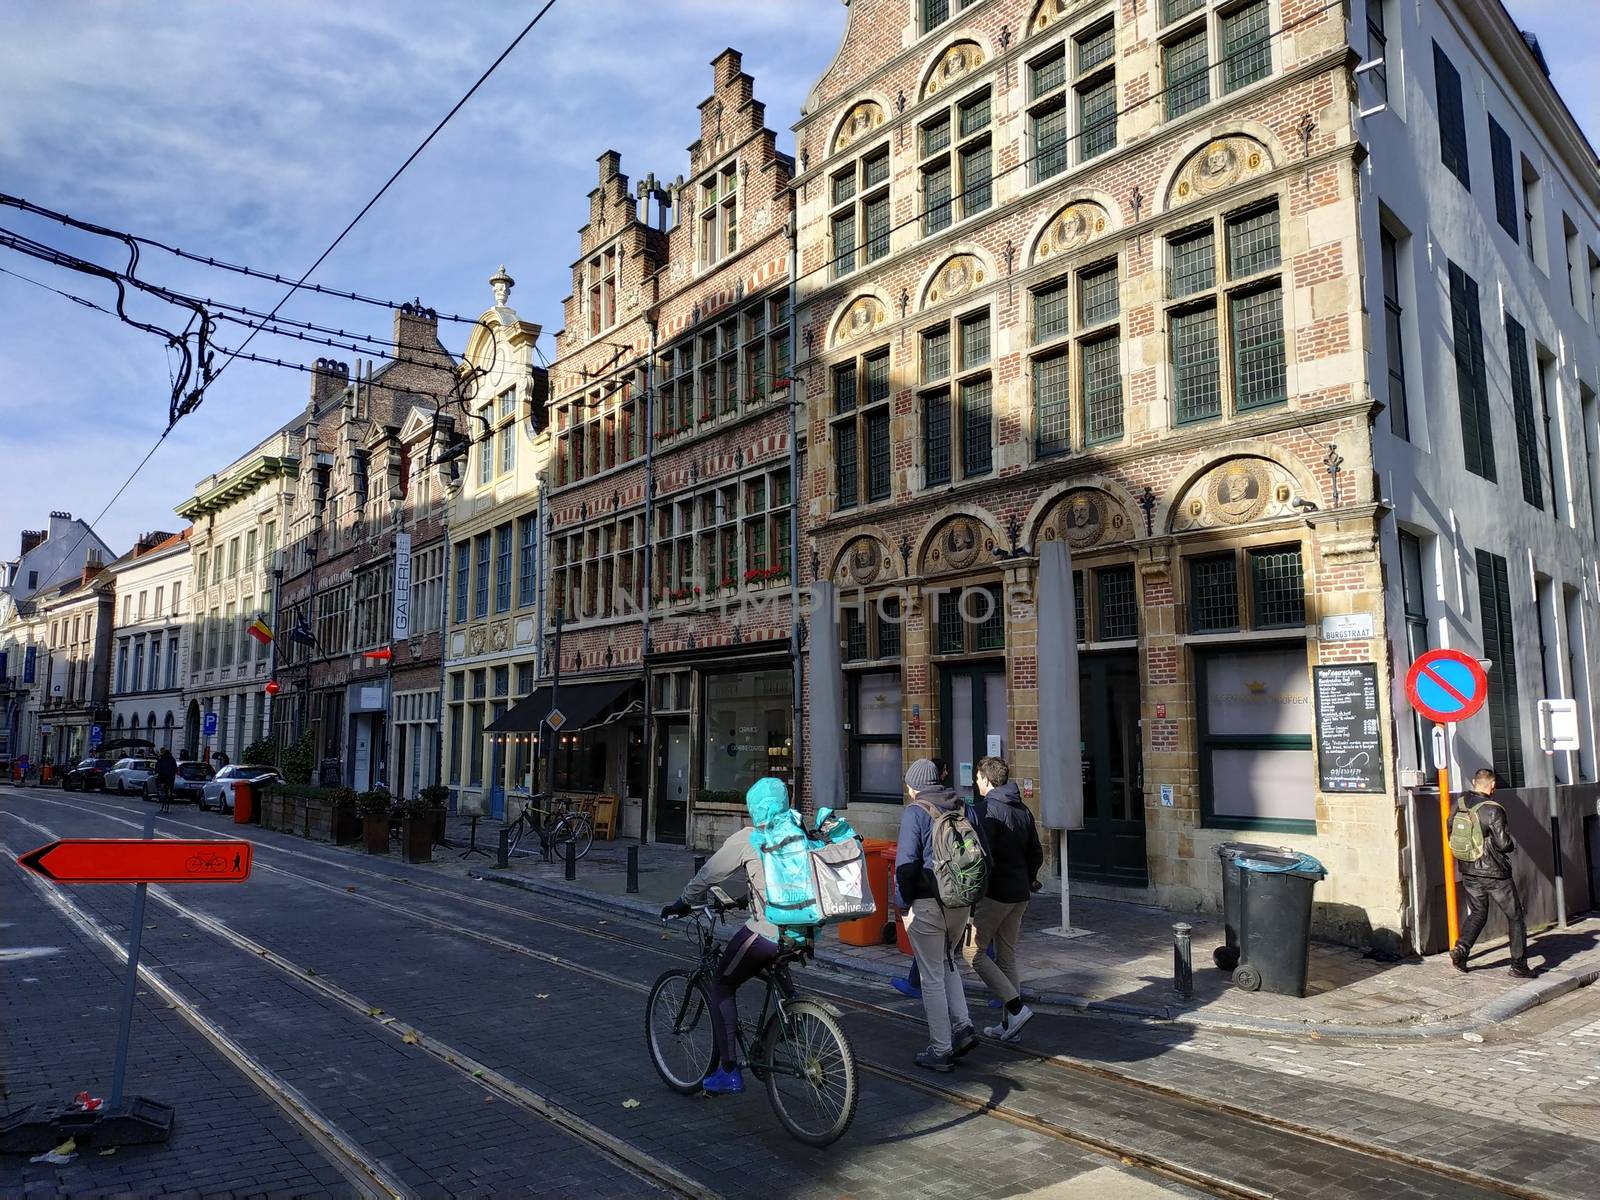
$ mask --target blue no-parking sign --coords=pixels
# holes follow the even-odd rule
[[[1459,650],[1439,649],[1425,652],[1414,661],[1406,676],[1405,687],[1410,702],[1424,717],[1441,724],[1457,722],[1471,717],[1481,709],[1487,697],[1487,675],[1479,661]]]
[[[206,737],[211,737],[216,735],[218,730],[218,714],[215,712],[208,712],[203,715],[202,722],[202,735]]]

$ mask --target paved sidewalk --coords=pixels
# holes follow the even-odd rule
[[[1308,995],[1304,998],[1239,991],[1212,961],[1211,950],[1224,941],[1220,916],[1202,913],[1184,914],[1133,904],[1074,898],[1071,916],[1082,935],[1066,939],[1046,932],[1060,924],[1059,896],[1043,892],[1030,907],[1019,952],[1025,995],[1032,1001],[1101,1012],[1168,1020],[1204,1027],[1234,1027],[1280,1033],[1385,1038],[1459,1038],[1600,978],[1600,915],[1576,921],[1568,930],[1548,930],[1531,938],[1530,959],[1542,974],[1529,983],[1508,976],[1505,942],[1480,944],[1469,975],[1455,973],[1443,956],[1389,963],[1333,942],[1312,941]],[[532,890],[584,900],[608,909],[652,916],[675,897],[694,869],[695,852],[658,845],[639,847],[639,892],[627,894],[626,842],[598,842],[577,867],[577,880],[565,881],[563,864],[518,857],[506,871],[494,867],[499,826],[480,821],[478,842],[490,855],[463,859],[443,848],[436,850],[438,868]],[[832,930],[821,935],[818,960],[839,969],[890,978],[904,974],[909,960],[893,946],[847,947]],[[1179,920],[1193,926],[1194,996],[1182,1001],[1172,987],[1172,925]],[[466,846],[467,821],[453,818],[449,837]],[[969,976],[969,990],[981,992],[981,984]]]

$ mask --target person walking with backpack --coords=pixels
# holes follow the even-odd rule
[[[989,871],[986,893],[973,912],[975,935],[962,950],[968,966],[973,969],[1004,1007],[1000,1024],[984,1028],[985,1036],[1005,1041],[1014,1041],[1034,1014],[1022,1001],[1015,957],[1016,946],[1036,877],[1045,859],[1034,819],[1009,775],[1008,763],[992,755],[979,761],[975,776],[989,855]],[[993,945],[992,960],[985,952]]]
[[[971,1019],[955,956],[965,934],[971,908],[983,895],[988,862],[961,795],[939,783],[938,769],[930,759],[918,759],[909,768],[903,780],[910,800],[902,814],[896,855],[895,884],[908,935],[921,976],[922,998],[929,1031],[930,1045],[914,1057],[916,1066],[939,1072],[951,1072],[955,1060],[975,1048],[979,1040]]]
[[[1532,978],[1535,974],[1526,961],[1527,933],[1522,903],[1512,877],[1511,856],[1515,850],[1503,805],[1491,799],[1497,785],[1495,774],[1490,768],[1478,768],[1473,777],[1471,794],[1479,798],[1469,805],[1466,797],[1459,797],[1449,825],[1449,843],[1453,857],[1459,862],[1462,885],[1469,899],[1470,911],[1461,926],[1459,938],[1449,955],[1454,968],[1465,973],[1471,949],[1485,925],[1491,900],[1507,917],[1511,958],[1509,973],[1517,978]]]

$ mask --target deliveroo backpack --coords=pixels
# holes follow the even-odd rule
[[[864,846],[848,822],[823,809],[817,839],[808,836],[795,812],[787,809],[766,826],[752,832],[752,837],[761,856],[767,887],[765,906],[767,919],[782,929],[810,928],[874,914],[877,906],[867,882]]]
[[[791,809],[785,809],[765,825],[751,830],[752,841],[760,856],[766,883],[764,902],[766,918],[781,929],[803,929],[816,926],[822,922],[815,879],[811,865],[810,841],[797,814]]]
[[[1474,805],[1461,805],[1450,815],[1448,843],[1453,857],[1460,862],[1475,863],[1484,858],[1486,841],[1478,810],[1484,804],[1496,802],[1486,800]]]
[[[818,830],[810,850],[810,856],[821,919],[824,924],[873,916],[878,910],[867,879],[866,856],[862,841],[847,821],[826,808],[818,812]]]
[[[934,876],[940,904],[947,908],[969,908],[983,896],[988,878],[989,864],[980,836],[968,816],[966,805],[950,810],[942,810],[925,801],[916,799],[914,803],[928,814],[932,825],[930,837]]]

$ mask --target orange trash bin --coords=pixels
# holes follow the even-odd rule
[[[886,842],[886,848],[883,852],[888,882],[888,895],[890,900],[894,931],[894,941],[900,952],[908,957],[914,954],[900,916],[900,909],[895,900],[894,875],[894,862],[897,850],[897,844],[893,842]]]
[[[241,780],[233,783],[233,793],[234,797],[233,814],[234,822],[238,824],[252,823],[254,813],[254,789],[250,783]]]
[[[892,919],[892,900],[889,888],[895,842],[887,839],[862,839],[868,885],[877,905],[877,911],[874,915],[840,923],[838,927],[841,942],[849,945],[862,946],[881,945],[884,941],[888,921]]]

